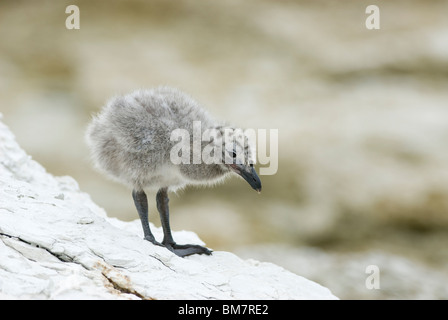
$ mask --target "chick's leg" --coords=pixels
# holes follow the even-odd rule
[[[168,188],[160,188],[156,196],[157,208],[159,212],[164,235],[162,243],[164,246],[177,255],[183,257],[194,254],[203,254],[210,255],[212,251],[204,247],[198,245],[188,244],[182,245],[176,244],[172,237],[171,230],[169,222],[169,209],[168,202],[169,204],[168,192]]]
[[[133,190],[132,194],[136,208],[138,212],[141,222],[144,233],[144,239],[149,241],[154,244],[158,245],[162,245],[156,241],[150,229],[148,219],[148,204],[147,197],[144,191],[142,190]]]

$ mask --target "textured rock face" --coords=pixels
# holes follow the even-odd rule
[[[76,181],[69,177],[55,177],[51,175],[20,148],[8,128],[0,121],[0,299],[158,299],[336,299],[328,289],[275,265],[251,260],[243,260],[228,252],[214,252],[212,256],[193,256],[182,259],[163,248],[155,246],[142,239],[139,221],[125,222],[107,217],[103,209],[94,204],[88,195],[80,191]],[[179,243],[201,243],[200,239],[192,232],[181,231],[174,234]],[[161,231],[153,227],[156,237],[161,237]]]

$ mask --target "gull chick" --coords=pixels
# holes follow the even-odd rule
[[[194,254],[211,254],[211,250],[198,245],[188,244],[178,244],[174,241],[169,223],[168,192],[190,185],[212,185],[223,181],[229,174],[234,173],[242,177],[256,191],[261,192],[261,182],[253,166],[254,160],[254,149],[248,141],[247,137],[238,130],[232,130],[215,120],[188,95],[176,89],[165,87],[146,90],[138,90],[127,95],[114,97],[106,104],[98,115],[94,116],[87,129],[86,138],[96,168],[110,177],[132,188],[132,196],[142,224],[145,239],[154,244],[163,246],[182,257]],[[164,234],[161,244],[156,241],[150,229],[148,221],[148,204],[145,190],[156,190],[156,201]],[[189,133],[188,138],[181,151],[184,161],[173,161],[172,156],[179,154],[172,148],[179,148],[179,141],[171,137],[176,130]],[[194,161],[198,155],[197,146],[200,146],[200,152],[211,145],[214,149],[213,161]],[[200,123],[200,137],[208,130],[215,134],[207,141],[194,142],[195,124]],[[193,151],[186,155],[183,151]],[[226,143],[230,138],[233,144]]]

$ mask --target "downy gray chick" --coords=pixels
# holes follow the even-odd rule
[[[112,98],[88,126],[86,137],[96,168],[110,177],[131,187],[133,197],[142,225],[145,239],[155,244],[164,246],[179,256],[185,256],[193,254],[211,254],[210,250],[202,246],[189,244],[183,245],[176,244],[173,239],[169,223],[168,192],[190,185],[207,185],[219,183],[231,173],[236,173],[246,180],[256,191],[261,192],[261,182],[253,167],[255,157],[253,148],[241,130],[234,130],[215,120],[190,97],[184,93],[170,87],[161,87],[148,90],[138,90],[127,95]],[[148,223],[148,206],[147,197],[144,190],[157,190],[156,200],[164,235],[162,243],[155,240]],[[207,147],[214,162],[201,158],[202,152]],[[180,138],[173,138],[173,132],[188,133],[181,145]],[[212,133],[209,140],[202,141],[201,137],[207,130]],[[181,156],[182,162],[173,161],[173,157]]]

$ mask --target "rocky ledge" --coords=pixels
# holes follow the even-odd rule
[[[180,258],[165,249],[143,240],[138,221],[126,222],[107,217],[105,211],[93,202],[88,194],[81,192],[75,180],[70,177],[54,177],[20,148],[10,130],[0,121],[0,299],[246,299],[337,299],[327,288],[270,263],[264,263],[253,260],[243,260],[231,253],[215,251],[212,256],[194,256]],[[174,234],[179,243],[203,243],[193,232],[181,231]],[[156,237],[161,237],[161,231],[152,226]]]

